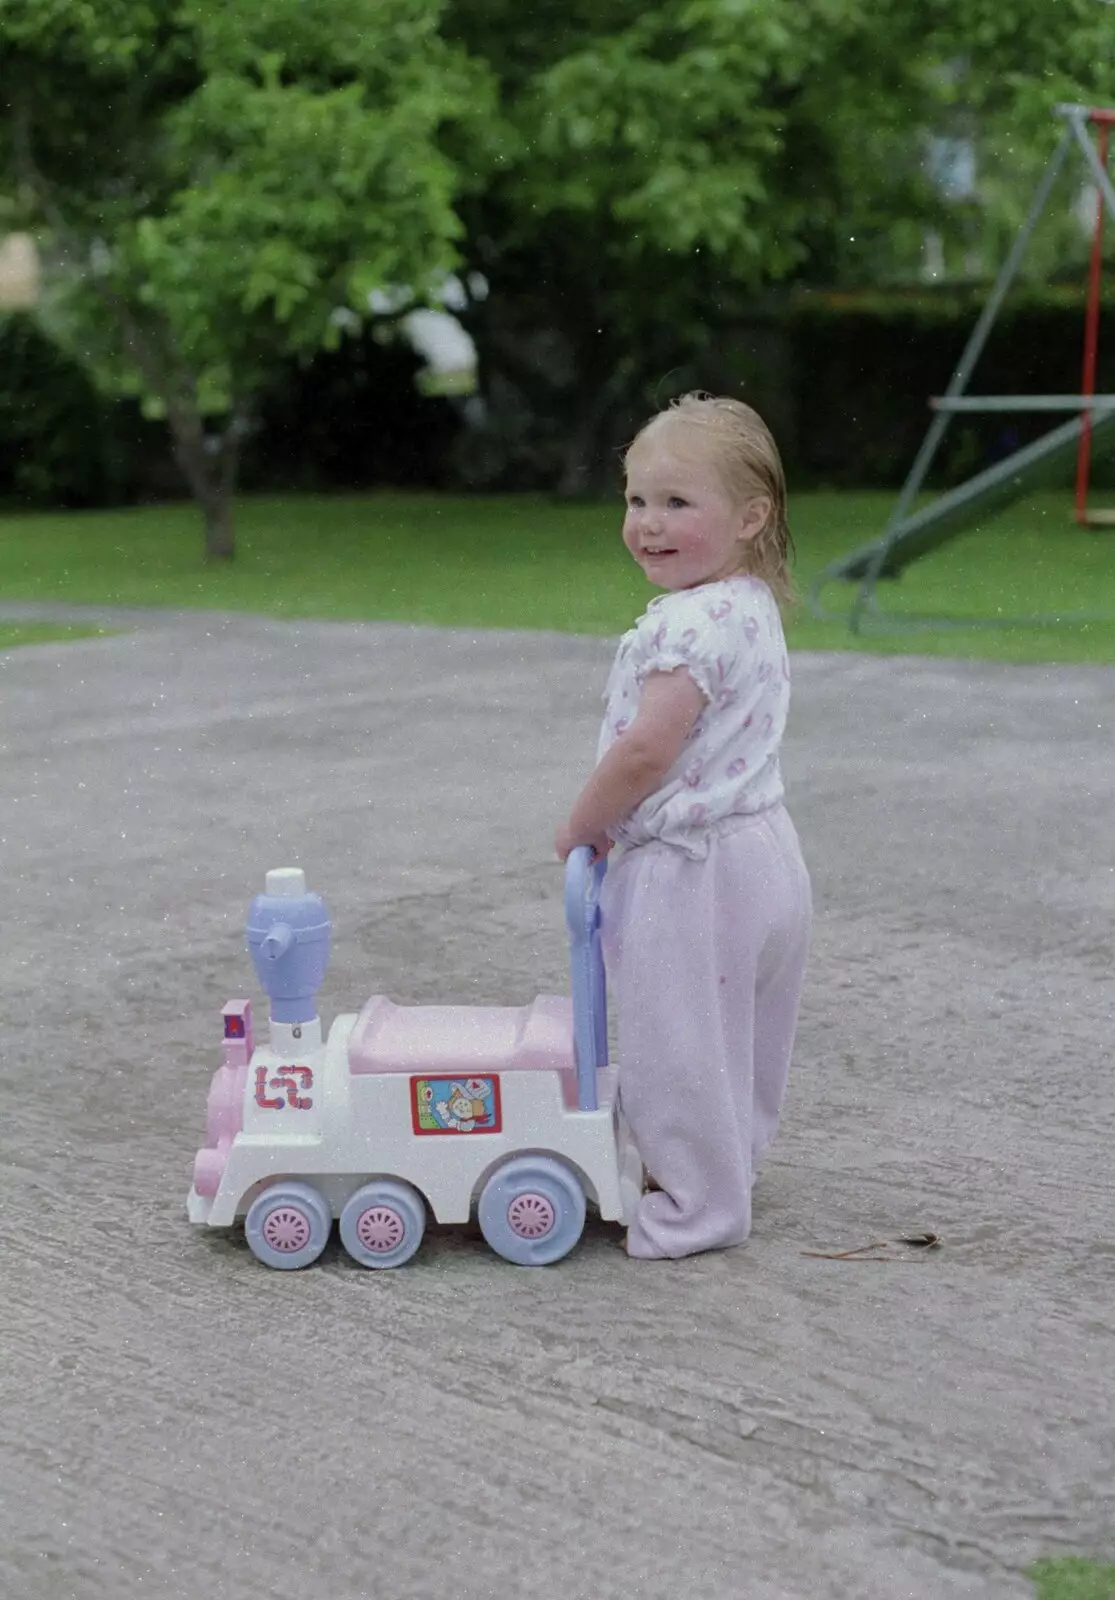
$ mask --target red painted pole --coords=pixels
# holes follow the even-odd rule
[[[1090,397],[1095,391],[1102,268],[1104,208],[1103,191],[1098,190],[1096,220],[1090,263],[1086,305],[1081,394]],[[1082,414],[1082,430],[1078,450],[1075,503],[1076,519],[1079,525],[1087,525],[1087,510],[1092,438],[1092,413],[1089,409]],[[1097,154],[1101,165],[1106,167],[1110,121],[1104,117],[1099,123]]]

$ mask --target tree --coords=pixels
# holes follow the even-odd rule
[[[951,110],[959,125],[972,136],[978,156],[977,198],[966,225],[988,273],[998,268],[1032,199],[1063,126],[1050,113],[1059,102],[1080,102],[1104,106],[1115,105],[1115,7],[1110,0],[1058,0],[1054,9],[1040,0],[1014,0],[1003,6],[980,0],[969,10],[956,12],[942,29],[942,50],[950,49],[958,68],[951,85]],[[1079,200],[1084,168],[1074,156],[1025,258],[1022,274],[1043,281],[1053,274],[1082,270],[1091,244],[1091,229],[1082,227],[1071,202]],[[1051,48],[1050,22],[1058,24]]]
[[[489,280],[490,294],[470,315],[491,390],[549,397],[566,445],[557,477],[567,493],[595,486],[609,408],[659,399],[714,365],[723,329],[778,285],[893,279],[914,271],[926,224],[954,229],[965,220],[935,191],[926,168],[926,135],[961,115],[979,120],[993,136],[1035,146],[1049,137],[1049,108],[1056,99],[1111,93],[1115,11],[1100,0],[1056,0],[1057,50],[1050,52],[1050,0],[873,0],[657,0],[538,0],[526,16],[511,0],[452,0],[446,33],[488,63],[500,82],[504,157],[487,187],[464,198],[468,258]]]
[[[235,553],[231,507],[240,441],[277,361],[339,340],[342,307],[366,308],[370,291],[401,287],[419,302],[456,262],[462,228],[454,206],[464,179],[440,143],[450,124],[460,150],[482,150],[491,93],[489,74],[438,33],[442,0],[156,0],[0,0],[0,83],[7,113],[0,135],[3,182],[44,244],[50,288],[42,313],[49,328],[109,392],[140,394],[149,412],[166,416],[181,469],[204,515],[206,556],[226,560]]]
[[[939,91],[913,48],[901,3],[884,42],[875,23],[858,0],[662,0],[650,7],[628,0],[536,5],[508,51],[506,0],[457,1],[447,15],[447,32],[490,64],[501,83],[506,159],[488,187],[464,200],[470,252],[492,289],[472,320],[493,388],[509,381],[529,395],[552,377],[560,395],[556,413],[566,441],[558,477],[563,493],[580,493],[597,485],[608,416],[665,382],[667,394],[708,368],[719,332],[773,285],[813,272],[828,282],[835,263],[835,241],[877,212],[928,204],[928,185],[908,160],[853,164],[848,115],[840,115],[849,81],[871,95],[876,144],[898,145],[902,106],[926,105]],[[524,340],[522,323],[531,313],[549,340]]]

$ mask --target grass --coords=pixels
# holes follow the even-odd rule
[[[95,627],[62,625],[45,623],[0,623],[0,653],[20,645],[103,635],[107,630]]]
[[[290,617],[371,618],[462,627],[545,629],[612,636],[629,625],[653,593],[619,542],[618,504],[562,506],[536,496],[460,497],[386,492],[357,497],[250,498],[237,507],[238,558],[231,566],[203,566],[199,517],[188,504],[110,512],[0,515],[0,599],[255,611]],[[900,581],[879,586],[880,606],[900,619],[855,639],[844,624],[853,586],[829,585],[823,601],[839,617],[815,620],[804,605],[788,620],[791,647],[981,657],[1012,661],[1115,661],[1115,533],[1077,529],[1066,493],[1036,496],[912,566]],[[791,497],[801,590],[829,561],[880,532],[893,499],[884,493],[822,493]],[[1037,616],[1051,619],[1040,625],[1018,621]],[[923,627],[921,617],[948,619]]]
[[[1076,1557],[1047,1559],[1036,1563],[1030,1572],[1036,1591],[1036,1600],[1115,1600],[1115,1566]]]

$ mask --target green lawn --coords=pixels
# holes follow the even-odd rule
[[[619,504],[564,506],[533,496],[476,498],[381,493],[360,497],[251,498],[238,506],[238,560],[229,567],[204,567],[198,514],[187,504],[104,513],[14,514],[0,517],[0,599],[228,609],[337,618],[380,618],[453,626],[541,629],[612,635],[629,625],[653,592],[624,552],[619,536]],[[900,581],[879,586],[880,605],[904,619],[853,639],[842,620],[816,621],[804,606],[788,620],[792,647],[972,656],[1021,661],[1115,661],[1115,533],[1076,529],[1066,494],[1036,496],[912,567]],[[798,574],[802,590],[831,559],[880,532],[893,499],[888,494],[817,494],[791,497],[791,516],[799,551]],[[835,584],[823,596],[827,608],[845,614],[853,591]],[[1044,625],[1017,623],[1036,616],[1051,619]]]
[[[107,631],[94,627],[62,625],[42,623],[0,623],[0,652],[20,645],[103,635]]]
[[[1036,1589],[1036,1600],[1115,1600],[1115,1566],[1075,1557],[1042,1560],[1030,1570]]]

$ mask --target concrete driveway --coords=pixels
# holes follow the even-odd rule
[[[816,939],[785,1128],[757,1186],[756,1232],[746,1248],[675,1264],[627,1262],[615,1228],[595,1223],[571,1258],[548,1270],[510,1268],[471,1230],[436,1229],[406,1269],[367,1273],[332,1246],[316,1268],[288,1275],[259,1267],[241,1238],[191,1230],[183,1210],[226,998],[257,991],[242,945],[243,913],[269,867],[298,862],[332,909],[336,950],[321,998],[325,1022],[382,989],[400,1000],[516,1004],[568,985],[553,827],[592,760],[608,640],[149,614],[124,635],[0,655],[0,847],[3,864],[3,1188],[0,1593],[6,1600],[634,1600],[797,1600],[1027,1596],[1026,1564],[1043,1552],[1115,1553],[1115,1081],[1112,1021],[1115,942],[1115,670],[800,656],[786,775],[818,902]],[[885,1262],[811,1257],[927,1230],[945,1241],[935,1253],[887,1244]]]

